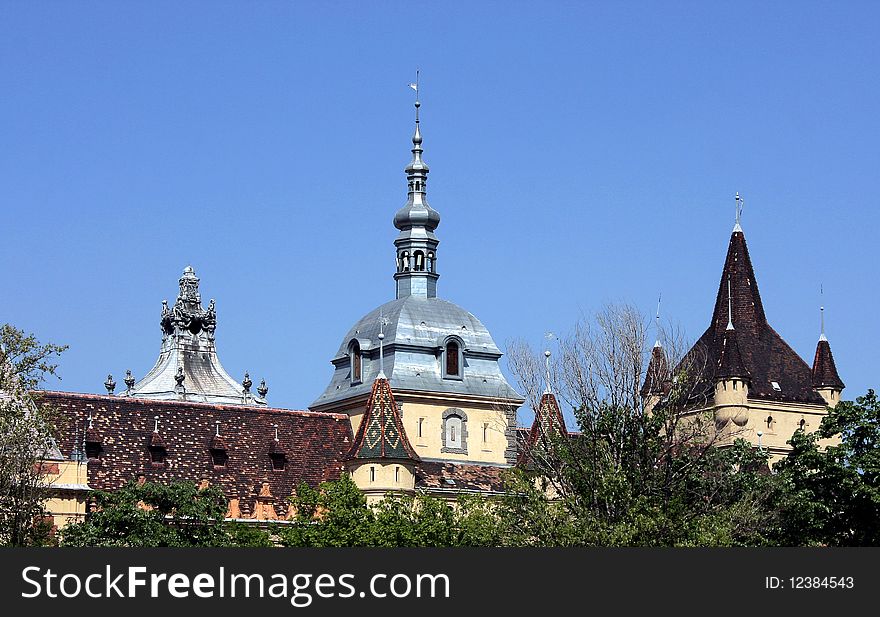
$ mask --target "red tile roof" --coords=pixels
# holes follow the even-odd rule
[[[416,467],[416,487],[432,490],[495,492],[503,492],[505,487],[503,477],[506,468],[502,467],[464,464],[435,461],[423,461]]]
[[[101,455],[88,461],[88,481],[91,488],[111,490],[140,475],[162,482],[206,479],[223,489],[227,497],[240,499],[242,510],[248,513],[264,482],[268,482],[277,512],[283,517],[287,511],[286,499],[302,481],[314,487],[322,481],[339,479],[343,468],[343,457],[351,445],[351,425],[347,415],[234,405],[219,405],[57,392],[39,392],[43,400],[63,413],[67,421],[61,432],[58,445],[67,457],[76,449],[75,439],[82,440],[89,415],[102,440]],[[157,437],[165,447],[165,464],[152,465],[149,449]],[[222,441],[228,456],[225,466],[214,467],[210,449]],[[286,462],[283,470],[273,470],[270,454],[274,446],[284,450]],[[153,433],[155,416],[159,416],[159,433]],[[215,437],[217,419],[220,423],[220,439]],[[274,441],[277,423],[280,443]]]

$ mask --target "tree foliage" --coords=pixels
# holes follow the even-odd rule
[[[57,364],[53,362],[67,347],[39,343],[34,335],[29,335],[8,324],[0,326],[0,544],[17,546],[39,544],[49,542],[48,527],[44,522],[44,503],[48,493],[48,478],[40,463],[55,450],[53,437],[56,415],[51,407],[43,403],[33,391],[49,375],[56,375]]]
[[[269,546],[269,534],[262,530],[224,523],[227,501],[221,489],[215,485],[200,489],[192,482],[177,482],[166,485],[152,482],[139,483],[132,480],[119,489],[112,491],[96,491],[93,495],[95,509],[84,521],[67,525],[62,531],[62,546],[179,547],[212,546]]]
[[[778,508],[780,512],[779,543],[787,545],[880,546],[880,403],[873,389],[866,394],[853,401],[842,401],[824,417],[818,430],[813,433],[797,432],[790,441],[794,451],[774,466],[781,484]],[[831,440],[830,444],[822,451],[822,440]]]
[[[348,476],[344,476],[339,481],[323,483],[317,490],[302,484],[293,500],[297,513],[295,524],[283,526],[279,531],[280,542],[285,546],[314,547],[371,546],[375,547],[482,546],[493,546],[501,543],[499,518],[494,504],[478,498],[462,496],[453,504],[422,494],[411,496],[388,496],[376,504],[368,506],[363,494]]]

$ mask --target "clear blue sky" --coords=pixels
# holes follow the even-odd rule
[[[403,204],[412,125],[412,91],[405,86],[422,68],[424,156],[431,167],[429,201],[441,213],[439,294],[481,317],[501,346],[520,336],[541,346],[545,331],[566,332],[578,317],[614,300],[629,300],[651,313],[662,290],[665,314],[695,339],[707,327],[733,220],[733,193],[739,190],[747,200],[743,223],[769,320],[809,363],[818,337],[819,285],[824,284],[828,335],[850,398],[878,385],[878,223],[880,151],[880,4],[865,2],[491,2],[429,3],[419,2],[5,2],[0,5],[0,200],[2,215],[0,322],[8,321],[49,341],[69,344],[55,388],[100,393],[107,373],[144,375],[158,355],[160,301],[175,298],[180,270],[191,262],[202,280],[202,298],[217,297],[219,357],[232,375],[268,379],[272,404],[304,409],[331,379],[330,360],[353,321],[393,296],[393,213]]]

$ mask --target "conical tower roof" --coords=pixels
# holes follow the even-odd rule
[[[420,460],[409,442],[388,380],[382,376],[374,381],[371,393],[367,403],[365,412],[348,455],[348,459],[408,459],[416,462]]]
[[[830,346],[829,342],[824,337],[818,341],[812,369],[812,383],[815,388],[831,388],[843,390],[845,386],[838,374]]]
[[[709,387],[715,380],[733,372],[749,375],[751,383],[748,396],[786,402],[824,404],[824,400],[814,389],[810,367],[782,338],[769,324],[766,317],[744,233],[738,221],[731,235],[710,325],[687,355],[701,369],[701,377]],[[731,335],[728,329],[729,324],[735,325],[735,334]]]
[[[535,411],[535,417],[526,441],[520,454],[518,464],[522,466],[529,466],[531,458],[536,448],[545,450],[551,446],[553,439],[557,436],[567,437],[568,433],[562,413],[555,395],[548,391],[543,393],[538,407]]]

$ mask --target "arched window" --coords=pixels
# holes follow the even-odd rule
[[[443,376],[446,378],[462,378],[462,358],[461,347],[458,341],[454,340],[448,340],[445,346],[443,356],[443,364],[444,372]]]
[[[421,251],[415,251],[413,255],[414,259],[414,263],[413,270],[416,271],[424,271],[425,267],[424,260],[424,253]]]
[[[443,425],[442,443],[441,452],[448,453],[456,453],[467,454],[467,416],[463,410],[455,408],[451,408],[444,411],[442,415]]]
[[[434,262],[435,264],[434,253],[430,251],[427,255],[427,270],[433,273],[435,270]]]
[[[353,341],[349,348],[351,372],[351,383],[354,384],[362,382],[362,360],[360,347],[358,341]]]
[[[404,251],[402,255],[403,269],[404,272],[410,271],[411,266],[410,265],[410,257],[408,252]]]

